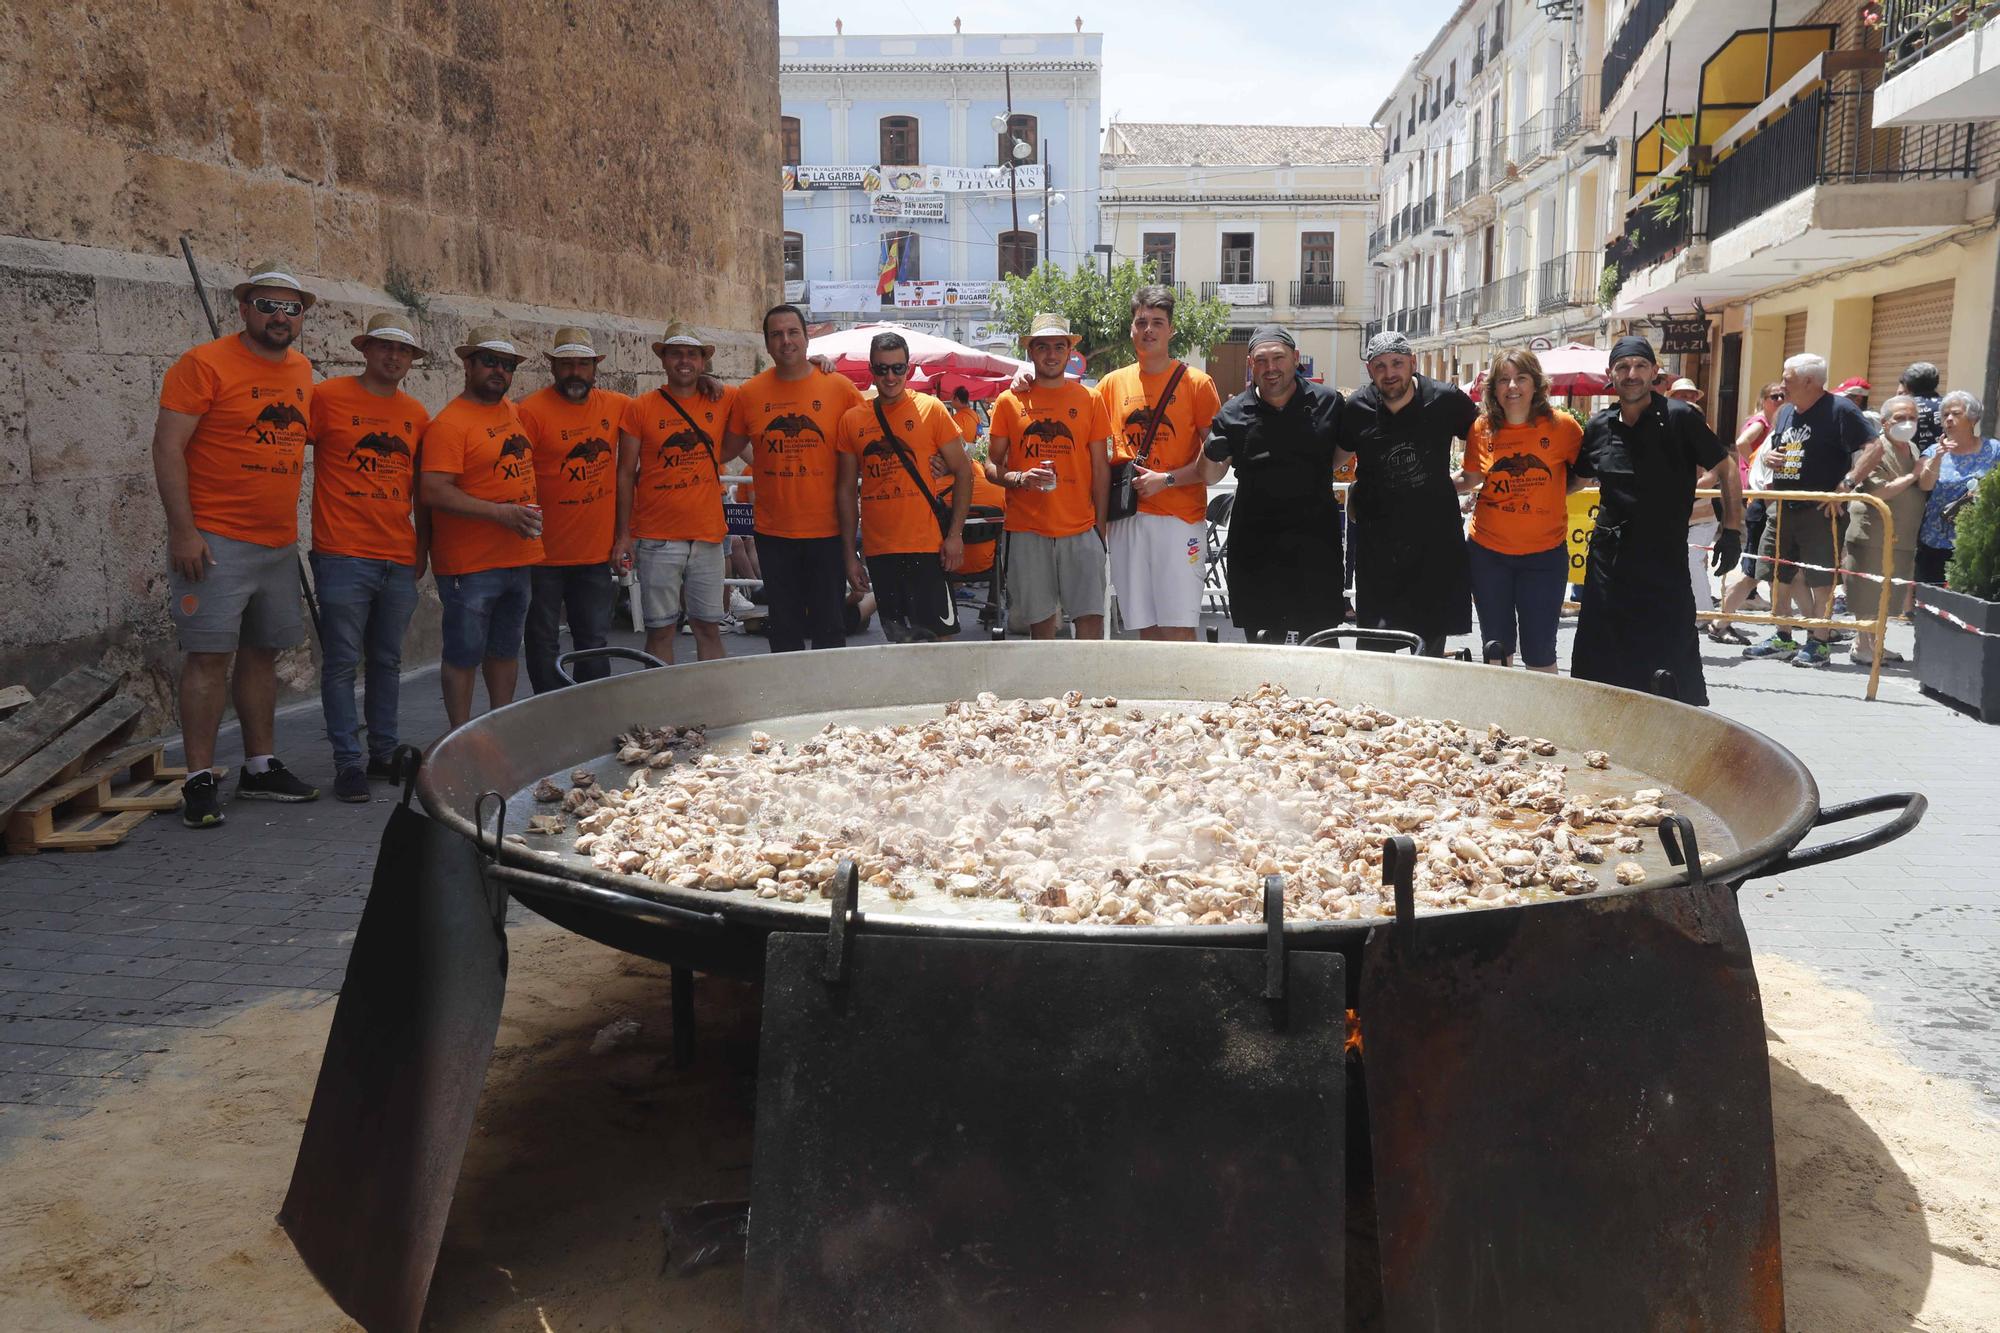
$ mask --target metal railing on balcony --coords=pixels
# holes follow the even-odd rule
[[[1528,118],[1517,132],[1512,157],[1515,162],[1524,167],[1548,155],[1550,151],[1552,116],[1550,110],[1544,110]]]
[[[1294,280],[1290,284],[1290,304],[1297,308],[1328,308],[1345,306],[1344,281],[1339,280],[1327,281]]]
[[[1383,331],[1383,320],[1372,320],[1364,323],[1362,330],[1362,342],[1364,347]]]
[[[1708,223],[1713,213],[1707,178],[1690,177],[1657,198],[1675,200],[1673,204],[1642,204],[1627,214],[1623,237],[1606,250],[1625,276],[1663,262],[1699,241],[1705,241],[1710,233]]]
[[[1410,326],[1406,331],[1416,337],[1427,336],[1433,332],[1435,310],[1429,304],[1416,308],[1411,312],[1412,318]]]
[[[1400,211],[1390,214],[1387,225],[1387,241],[1391,246],[1401,239],[1403,232],[1403,220]]]
[[[1830,184],[1980,178],[1992,167],[2000,136],[1976,123],[1928,125],[1877,130],[1872,126],[1873,72],[1849,72],[1807,94],[1783,114],[1738,144],[1734,151],[1717,162],[1709,178],[1708,233],[1716,237],[1811,187]]]
[[[1993,0],[1964,4],[1942,3],[1938,0],[1885,0],[1882,6],[1882,22],[1879,30],[1882,49],[1887,56],[1887,73],[1893,76],[1973,29],[1983,27],[2000,5]]]
[[[1388,246],[1385,230],[1379,227],[1369,231],[1367,239],[1367,257],[1372,259]]]
[[[1628,11],[1604,57],[1598,108],[1600,112],[1611,103],[1637,63],[1653,36],[1658,33],[1676,0],[1637,0],[1636,4]]]
[[[1509,160],[1509,138],[1497,132],[1489,148],[1486,163],[1488,188],[1498,188],[1505,179],[1507,164]]]
[[[1232,306],[1241,307],[1268,307],[1272,305],[1274,284],[1269,280],[1231,283],[1223,282],[1205,282],[1201,284],[1201,294],[1204,299],[1219,299]]]
[[[1461,206],[1466,198],[1465,189],[1466,172],[1461,170],[1450,177],[1447,185],[1445,211],[1448,214]]]
[[[1595,304],[1602,258],[1598,252],[1578,251],[1556,256],[1539,264],[1536,282],[1536,309],[1538,313],[1547,313],[1567,308]]]
[[[1551,124],[1550,143],[1552,150],[1559,150],[1584,134],[1595,130],[1598,124],[1599,110],[1597,88],[1599,76],[1586,74],[1575,78],[1557,95],[1550,113]]]
[[[1488,284],[1481,291],[1481,310],[1479,322],[1483,324],[1499,323],[1524,317],[1527,312],[1527,285],[1530,274],[1528,270],[1523,270]]]
[[[1421,202],[1419,221],[1419,228],[1428,229],[1436,224],[1438,213],[1438,201],[1436,195],[1431,195]]]
[[[1470,63],[1471,77],[1476,78],[1483,70],[1487,59],[1485,50],[1483,46],[1474,49]]]

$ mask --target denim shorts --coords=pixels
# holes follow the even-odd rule
[[[462,575],[437,575],[437,585],[442,605],[443,662],[456,668],[467,669],[479,666],[485,659],[516,659],[520,654],[531,593],[531,569],[527,566],[486,570]]]

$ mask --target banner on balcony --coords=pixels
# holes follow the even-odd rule
[[[870,196],[870,214],[875,221],[908,221],[943,222],[947,220],[946,198],[941,194],[911,194],[875,193]]]
[[[810,284],[811,310],[821,314],[874,314],[881,310],[881,301],[875,280],[816,281]]]
[[[1706,354],[1709,349],[1709,324],[1705,317],[1697,315],[1682,317],[1662,316],[1653,321],[1659,333],[1656,351],[1661,354]]]
[[[989,281],[906,280],[897,282],[895,289],[895,303],[900,308],[950,308],[974,306],[983,307],[990,304],[990,294],[994,283]]]
[[[1232,284],[1217,284],[1215,291],[1217,298],[1232,306],[1252,306],[1268,304],[1263,283]]]
[[[790,304],[799,304],[807,301],[807,283],[803,280],[786,280],[783,287],[783,300]]]
[[[1010,187],[1010,169],[1003,167],[958,167],[927,165],[923,166],[894,166],[880,168],[882,184],[868,188],[896,192],[1007,193]],[[1013,189],[1040,192],[1043,187],[1043,166],[1036,164],[1012,169],[1014,174]]]
[[[871,165],[812,165],[808,166],[784,166],[783,171],[783,189],[787,191],[808,190],[853,190],[876,191],[882,188],[878,167]]]

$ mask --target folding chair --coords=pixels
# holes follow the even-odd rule
[[[1207,505],[1204,527],[1203,601],[1225,616],[1230,614],[1227,578],[1228,527],[1235,497],[1234,490],[1213,494]]]

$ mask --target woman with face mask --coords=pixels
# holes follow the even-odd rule
[[[1883,500],[1890,509],[1894,530],[1894,546],[1888,574],[1894,580],[1908,580],[1911,574],[1926,497],[1917,484],[1922,461],[1914,443],[1918,431],[1920,407],[1914,398],[1900,395],[1883,402],[1882,415],[1885,443],[1882,458],[1859,489]],[[1903,597],[1890,586],[1861,575],[1880,575],[1883,569],[1883,536],[1880,512],[1863,501],[1849,504],[1843,579],[1849,611],[1865,624],[1876,618],[1880,596],[1893,597],[1892,606],[1900,607]],[[1857,630],[1851,653],[1856,663],[1872,665],[1878,650],[1873,633],[1865,629]],[[1901,655],[1880,644],[1882,662],[1903,661]]]

